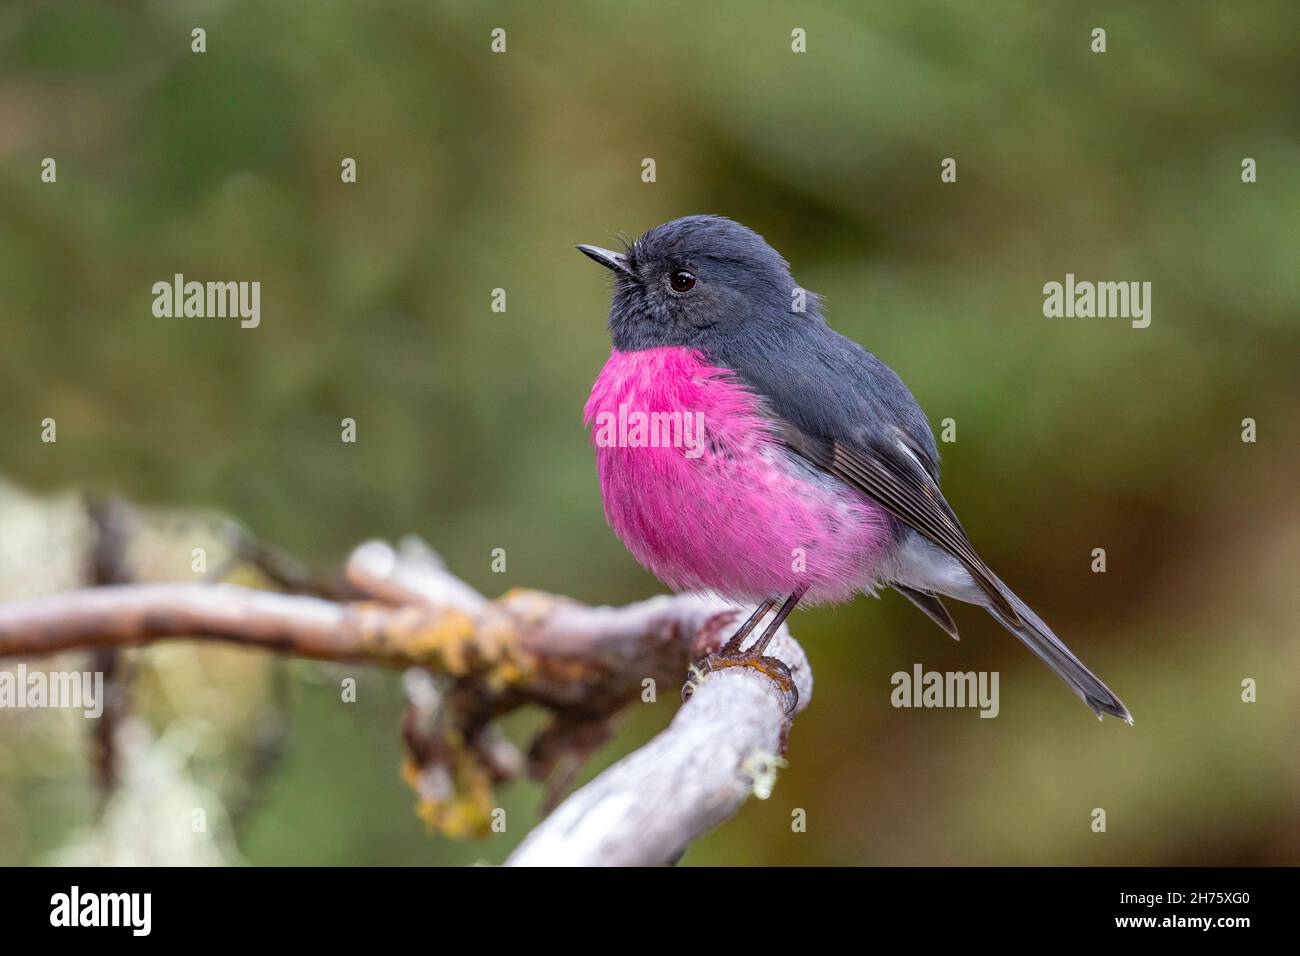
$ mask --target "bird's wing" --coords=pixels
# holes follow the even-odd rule
[[[832,331],[819,317],[781,326],[788,339],[754,335],[743,348],[722,348],[714,358],[717,364],[730,369],[763,400],[779,438],[797,454],[868,495],[901,522],[959,560],[995,608],[1015,624],[1021,620],[1008,591],[977,554],[938,487],[938,452],[928,421],[908,389],[892,369],[859,344]]]
[[[885,438],[867,439],[861,444],[816,437],[785,420],[778,423],[781,438],[790,449],[812,463],[865,493],[901,522],[958,559],[994,606],[1014,624],[1021,623],[1020,615],[1003,585],[975,551],[935,481],[916,455],[909,450],[905,436],[899,435],[892,444]]]
[[[985,597],[987,610],[1059,675],[1099,715],[1109,713],[1131,722],[1131,717],[1122,702],[1078,660],[1037,615],[1005,586],[976,553],[939,489],[938,451],[926,417],[896,373],[862,347],[830,330],[822,321],[791,324],[790,342],[756,335],[744,348],[734,348],[717,363],[732,370],[759,395],[771,418],[773,434],[795,454],[864,493],[901,523],[958,561]],[[936,597],[932,605],[924,590],[904,594],[946,628],[947,615]]]

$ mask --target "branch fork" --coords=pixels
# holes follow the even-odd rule
[[[769,794],[790,724],[779,689],[747,667],[706,674],[666,730],[559,803],[589,756],[611,736],[618,713],[640,699],[646,679],[675,690],[693,661],[718,647],[738,618],[736,608],[716,598],[696,595],[662,596],[620,607],[595,607],[539,591],[515,589],[491,601],[451,573],[428,547],[410,538],[397,547],[375,540],[358,546],[347,561],[344,585],[319,594],[271,592],[222,583],[117,584],[0,605],[0,657],[41,656],[81,649],[136,647],[174,638],[218,640],[321,661],[351,661],[410,669],[404,682],[410,704],[401,729],[408,756],[402,773],[418,794],[418,813],[436,830],[456,837],[491,834],[494,787],[523,773],[546,782],[545,809],[559,805],[510,856],[509,864],[665,864],[675,861],[693,840],[730,817],[749,796]],[[521,756],[499,731],[496,719],[528,703],[549,710],[551,718]],[[811,697],[811,674],[803,651],[783,626],[767,651],[787,664],[799,689],[800,710]]]

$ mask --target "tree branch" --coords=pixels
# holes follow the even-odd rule
[[[764,799],[770,793],[784,750],[788,722],[780,695],[766,678],[749,669],[733,668],[707,675],[665,731],[582,787],[530,833],[508,860],[508,865],[667,865],[676,861],[692,841],[732,816],[752,793]],[[788,664],[800,690],[800,709],[811,694],[813,678],[799,644],[783,629],[769,646],[768,653]]]
[[[547,804],[554,804],[584,761],[611,734],[610,721],[649,686],[675,696],[689,662],[716,648],[738,620],[735,609],[713,598],[689,595],[663,596],[621,607],[592,607],[542,592],[516,589],[491,602],[448,571],[429,548],[411,541],[397,551],[381,541],[357,547],[346,565],[347,585],[365,597],[354,601],[262,591],[228,584],[148,584],[99,587],[0,605],[0,656],[40,656],[78,648],[128,648],[170,638],[213,639],[321,661],[350,661],[417,669],[428,678],[406,681],[412,703],[402,730],[409,754],[405,775],[420,797],[420,814],[435,828],[455,836],[485,834],[491,825],[491,787],[518,772],[521,762],[496,729],[495,718],[528,702],[547,707],[554,717],[531,745],[526,765],[531,777],[551,781]],[[738,668],[709,676],[666,731],[573,795],[519,847],[510,863],[663,863],[671,860],[694,838],[733,814],[749,793],[766,788],[789,726],[779,695],[763,676]],[[799,685],[801,705],[811,696],[811,676],[801,649],[783,629],[768,651],[788,663]]]

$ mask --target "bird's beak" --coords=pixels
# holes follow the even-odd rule
[[[579,244],[576,248],[591,259],[617,273],[631,276],[631,272],[624,254],[595,246]]]

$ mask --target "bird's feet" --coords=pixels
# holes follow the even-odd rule
[[[695,688],[707,678],[709,674],[733,667],[749,667],[767,676],[781,692],[786,715],[793,715],[799,700],[799,692],[790,670],[786,664],[778,658],[765,655],[753,649],[743,651],[730,649],[730,643],[714,653],[709,654],[692,664],[690,675],[682,688],[682,701],[687,701],[693,695]]]
[[[793,594],[781,605],[772,621],[757,640],[747,649],[742,650],[745,639],[776,605],[778,600],[770,598],[762,602],[759,606],[722,647],[695,662],[691,667],[690,676],[682,689],[682,698],[684,702],[692,696],[696,688],[710,673],[733,667],[750,667],[762,673],[774,682],[781,691],[786,715],[792,716],[799,702],[798,690],[788,666],[782,661],[764,653],[768,645],[806,590],[802,588]],[[716,617],[710,620],[716,628]]]

